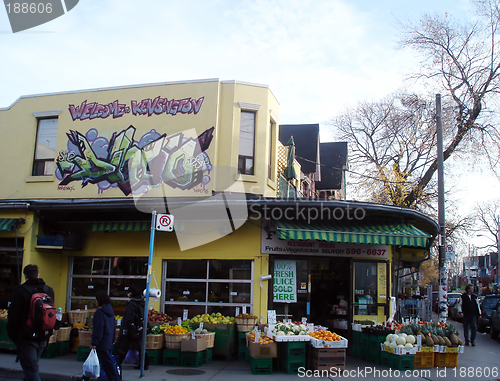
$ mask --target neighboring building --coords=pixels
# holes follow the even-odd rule
[[[322,176],[321,180],[316,182],[316,190],[320,199],[329,199],[346,200],[346,181],[345,181],[348,162],[348,149],[347,142],[328,142],[320,144],[320,152]]]
[[[302,176],[301,181],[300,197],[311,198],[316,198],[316,193],[315,182],[322,180],[321,179],[320,152],[320,145],[319,124],[281,124],[279,127],[279,141],[286,146],[290,138],[293,137],[295,144],[295,155],[297,160],[301,167]]]
[[[267,86],[213,79],[89,90],[21,97],[12,106],[0,110],[0,153],[2,186],[0,190],[0,269],[3,283],[0,308],[5,308],[11,291],[19,283],[21,267],[29,263],[39,264],[41,276],[54,288],[57,306],[67,310],[93,306],[95,293],[102,289],[109,292],[118,313],[123,310],[127,300],[126,287],[146,284],[152,212],[173,214],[175,218],[173,233],[157,232],[153,245],[152,286],[162,289],[162,297],[151,305],[173,317],[216,311],[233,316],[238,306],[265,318],[268,309],[275,309],[279,317],[298,319],[304,316],[348,333],[352,320],[369,318],[381,321],[387,319],[395,269],[414,265],[425,258],[438,231],[437,222],[414,210],[368,203],[300,198],[277,199],[279,178],[283,163],[279,156],[279,104]],[[300,137],[293,135],[297,146],[294,186],[299,184],[300,171],[319,180],[319,151],[312,148],[312,157],[298,150]],[[320,147],[315,133],[312,146]],[[312,160],[299,163],[305,156]]]

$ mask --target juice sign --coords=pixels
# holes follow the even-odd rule
[[[293,303],[297,303],[296,276],[296,261],[292,260],[275,260],[274,265],[273,302]]]

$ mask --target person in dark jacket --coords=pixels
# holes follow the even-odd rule
[[[465,292],[461,295],[460,302],[457,307],[459,314],[462,319],[463,327],[464,331],[465,345],[468,346],[470,341],[471,346],[475,346],[475,342],[477,326],[477,318],[480,314],[480,309],[477,297],[473,292],[473,284],[467,284],[465,288]],[[469,335],[469,327],[470,329],[470,338]]]
[[[52,288],[46,285],[42,278],[39,278],[38,266],[34,264],[30,264],[24,267],[23,272],[26,281],[14,290],[8,309],[7,332],[9,337],[16,345],[18,357],[24,373],[24,379],[28,381],[40,381],[39,366],[39,360],[43,351],[46,347],[47,343],[52,331],[35,332],[28,326],[27,322],[30,312],[31,297],[34,292],[45,292],[54,302],[54,292]]]
[[[122,364],[129,350],[134,350],[138,351],[140,359],[142,343],[142,333],[144,313],[145,300],[142,294],[141,290],[138,286],[132,285],[129,289],[128,296],[130,299],[125,310],[117,342],[118,353],[120,357],[120,361]],[[149,366],[149,360],[147,354],[145,355],[144,369],[147,370]],[[140,334],[136,334],[139,328]]]
[[[96,301],[98,307],[94,314],[93,321],[93,328],[90,348],[96,350],[102,369],[105,373],[110,381],[120,381],[120,377],[115,366],[111,356],[111,351],[115,338],[116,323],[113,309],[111,305],[111,300],[109,296],[106,292],[101,290],[96,293]],[[83,376],[83,380],[88,380],[91,378]]]

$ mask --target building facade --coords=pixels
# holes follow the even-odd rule
[[[297,320],[306,317],[339,329],[348,329],[352,321],[365,318],[385,320],[390,314],[394,270],[424,259],[437,233],[437,224],[425,215],[412,210],[338,200],[315,200],[277,197],[280,172],[284,167],[278,164],[279,103],[267,86],[215,79],[90,90],[22,97],[9,107],[0,110],[0,129],[4,136],[0,144],[2,186],[0,190],[0,267],[6,282],[0,308],[5,308],[11,291],[19,283],[21,267],[29,263],[38,263],[41,277],[55,290],[56,304],[66,310],[93,307],[95,292],[105,290],[110,294],[117,314],[124,310],[128,286],[146,284],[149,248],[153,247],[152,286],[162,290],[162,296],[150,304],[174,318],[213,311],[233,316],[237,308],[244,308],[266,320],[266,312],[273,308],[280,317]],[[156,213],[174,215],[173,232],[157,231],[151,247],[152,216]],[[292,158],[291,163],[298,177],[292,181],[300,184],[300,169]]]

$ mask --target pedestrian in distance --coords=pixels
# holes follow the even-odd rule
[[[14,343],[17,349],[17,355],[24,373],[24,380],[29,381],[40,381],[39,364],[39,360],[46,346],[54,328],[58,328],[59,324],[56,324],[56,314],[54,302],[54,292],[52,288],[45,284],[44,280],[39,277],[39,270],[37,265],[33,264],[29,264],[24,267],[23,272],[25,278],[25,282],[14,290],[9,305],[8,309],[7,332],[9,337]],[[35,310],[31,307],[38,303],[39,308]]]
[[[119,335],[117,341],[118,354],[120,357],[120,362],[122,364],[129,350],[136,351],[139,353],[139,360],[142,352],[142,336],[144,317],[145,298],[142,294],[142,289],[137,286],[133,285],[128,289],[128,296],[130,299],[125,310],[120,329]],[[147,370],[149,366],[149,362],[147,354],[145,354],[144,369]]]
[[[477,297],[473,292],[474,288],[472,284],[467,284],[465,288],[465,292],[461,296],[457,308],[459,315],[462,319],[464,333],[465,345],[468,346],[470,342],[471,346],[475,346],[475,342],[477,327],[477,319],[481,312],[480,311],[479,303]],[[469,328],[470,330],[470,337],[469,334]]]
[[[115,335],[116,323],[113,309],[111,305],[111,300],[106,291],[101,290],[96,293],[96,302],[98,307],[94,314],[93,321],[93,326],[90,349],[96,349],[97,354],[101,368],[106,375],[109,381],[120,381],[121,378],[112,358],[112,350],[115,339]],[[91,378],[85,376],[81,379],[87,381]]]

